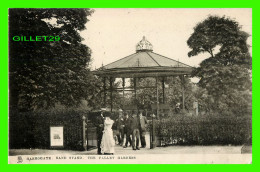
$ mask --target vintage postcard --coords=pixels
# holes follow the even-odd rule
[[[248,164],[252,163],[252,9],[248,8],[109,8],[9,8],[9,15],[9,164]]]

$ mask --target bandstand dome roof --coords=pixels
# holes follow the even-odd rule
[[[100,76],[123,77],[137,77],[170,76],[188,74],[190,74],[193,68],[193,67],[175,60],[153,52],[153,48],[152,44],[144,37],[136,46],[136,53],[130,55],[120,59],[116,61],[102,67],[92,72],[95,74]]]
[[[153,51],[153,47],[151,43],[147,40],[146,39],[144,35],[143,38],[136,46],[136,52],[143,51]]]

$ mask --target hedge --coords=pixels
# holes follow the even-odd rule
[[[175,116],[155,121],[155,129],[156,135],[159,140],[161,146],[174,145],[233,145],[252,144],[252,120],[250,116],[239,117],[233,116],[225,116],[227,117],[219,116],[200,116],[196,117],[188,116]],[[150,124],[150,130],[152,127]]]
[[[57,112],[51,111],[31,112],[15,113],[10,113],[9,118],[9,149],[20,148],[31,148],[50,149],[50,126],[64,126],[64,145],[63,149],[79,150],[83,148],[82,137],[83,131],[82,133],[83,128],[82,123],[82,114],[76,111],[71,110],[67,111],[61,111]]]

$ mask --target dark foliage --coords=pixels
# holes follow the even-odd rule
[[[237,145],[241,145],[247,143],[252,139],[252,121],[250,116],[236,117],[238,116],[208,116],[192,117],[179,115],[174,117],[158,120],[156,122],[156,134],[160,141],[162,146],[171,145],[230,145],[228,144]]]
[[[90,89],[92,86],[87,80],[92,80],[93,76],[89,72],[88,66],[90,61],[91,50],[85,45],[81,43],[83,39],[78,32],[85,29],[85,25],[88,20],[87,16],[91,15],[92,11],[88,9],[9,9],[9,54],[10,108],[17,108],[24,111],[29,111],[46,108],[54,107],[56,102],[68,107],[78,105],[82,99],[87,99],[87,93],[92,93]],[[22,41],[18,42],[12,40],[13,36],[23,36],[36,38],[34,36],[59,36],[61,41]]]
[[[228,111],[234,114],[250,114],[250,109],[252,106],[252,81],[251,76],[252,62],[252,58],[249,52],[249,45],[247,44],[247,40],[250,35],[241,30],[241,26],[236,21],[226,17],[211,16],[194,27],[194,31],[187,42],[188,45],[192,50],[188,53],[189,57],[197,55],[201,53],[209,53],[210,57],[201,62],[200,66],[195,70],[192,75],[200,79],[198,85],[203,89],[205,89],[204,93],[204,97],[197,97],[201,100],[211,102],[208,109],[221,113]],[[216,50],[219,46],[219,50],[217,53]],[[207,103],[200,101],[205,105]]]
[[[9,146],[11,149],[16,148],[31,148],[50,149],[50,126],[64,126],[64,149],[77,150],[83,150],[82,135],[82,116],[81,112],[73,110],[67,110],[63,111],[56,112],[52,111],[30,112],[19,113],[19,115],[12,113],[14,115],[10,115],[9,121]]]

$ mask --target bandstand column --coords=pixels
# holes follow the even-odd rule
[[[103,87],[104,93],[103,102],[103,106],[106,107],[106,77],[104,77],[103,80]]]
[[[182,75],[182,99],[183,109],[183,113],[185,109],[185,96],[184,91],[185,93],[184,82],[184,75]]]
[[[162,80],[162,84],[163,98],[163,104],[165,104],[165,78],[163,76]]]
[[[137,86],[136,83],[136,78],[134,78],[134,90],[135,98],[135,102],[137,100],[136,87]]]
[[[113,109],[113,79],[114,78],[110,77],[110,99],[111,113]]]
[[[159,119],[159,96],[158,83],[158,76],[156,76],[156,101],[157,109],[156,107],[157,111],[157,116]]]
[[[125,94],[124,96],[125,92],[124,94],[125,84],[125,78],[122,78],[122,82],[123,92],[123,103],[122,101],[123,105],[123,111],[124,109],[125,102],[124,99]]]

